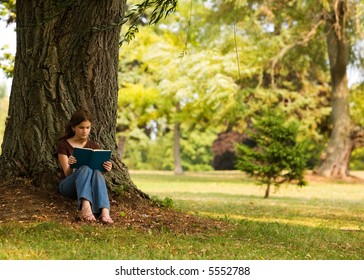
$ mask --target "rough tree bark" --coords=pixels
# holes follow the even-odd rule
[[[109,188],[120,192],[120,188],[143,195],[135,186],[131,180],[127,169],[118,158],[115,136],[118,84],[117,80],[118,66],[119,35],[126,5],[126,0],[65,0],[61,1],[51,0],[16,0],[17,16],[17,47],[13,82],[10,99],[9,110],[0,161],[0,177],[5,178],[17,176],[28,177],[40,186],[54,187],[57,176],[58,163],[54,155],[56,141],[73,112],[79,107],[86,107],[94,116],[93,131],[92,138],[106,148],[112,149],[114,169],[107,177]]]
[[[331,92],[332,114],[332,120],[333,128],[328,145],[322,156],[322,162],[317,171],[318,174],[326,177],[337,177],[344,178],[349,175],[349,164],[352,151],[358,144],[358,138],[361,134],[356,131],[350,116],[349,107],[349,94],[348,81],[346,71],[347,66],[349,62],[349,44],[345,33],[347,17],[347,1],[343,0],[332,1],[332,12],[328,14],[326,20],[327,42],[327,46],[330,65],[331,83],[332,88]]]

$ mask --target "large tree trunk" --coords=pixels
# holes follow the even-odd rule
[[[112,149],[114,169],[107,177],[109,187],[116,190],[120,187],[139,193],[130,179],[127,169],[122,163],[117,155],[115,132],[117,108],[118,80],[117,82],[118,65],[119,35],[125,7],[125,0],[66,0],[62,1],[42,0],[17,0],[17,48],[13,83],[11,92],[8,116],[0,161],[0,172],[1,177],[25,176],[35,181],[36,184],[44,186],[55,186],[58,163],[54,154],[56,141],[73,112],[79,107],[86,107],[94,116],[92,138],[106,148]]]
[[[333,128],[329,143],[322,157],[323,161],[317,170],[317,174],[327,177],[339,177],[343,178],[349,175],[349,164],[352,151],[355,145],[353,136],[354,132],[354,127],[350,117],[349,108],[349,91],[346,70],[349,60],[349,45],[345,35],[345,27],[347,13],[346,8],[346,1],[331,1],[338,4],[332,4],[332,8],[333,12],[328,15],[326,26],[327,28],[327,45],[330,64],[330,68],[332,88],[331,96],[332,108],[332,120]]]

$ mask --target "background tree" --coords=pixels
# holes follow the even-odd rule
[[[319,6],[316,1],[232,1],[194,1],[191,9],[191,1],[180,0],[177,13],[162,25],[150,27],[138,27],[141,31],[131,44],[121,49],[119,75],[120,94],[119,105],[119,139],[125,139],[129,147],[139,147],[140,153],[135,149],[124,149],[124,159],[128,160],[137,155],[143,160],[150,159],[153,153],[153,161],[168,169],[173,168],[170,158],[173,150],[171,135],[177,123],[180,131],[179,143],[183,168],[193,168],[191,163],[199,163],[191,158],[205,161],[199,166],[206,166],[212,156],[211,149],[214,134],[229,133],[243,134],[254,115],[261,110],[263,105],[269,103],[274,107],[283,105],[284,109],[289,116],[299,119],[304,135],[311,140],[310,151],[310,168],[318,163],[318,157],[333,128],[328,117],[330,113],[330,71],[328,64],[325,23],[330,6],[328,1],[321,1]],[[354,43],[361,37],[354,32],[354,22],[357,30],[362,21],[360,17],[363,4],[357,1],[349,1],[357,10],[347,26],[349,32],[351,46],[358,46]],[[134,22],[142,23],[152,18],[145,9],[152,3],[136,6],[141,13],[137,16],[132,14],[128,17]],[[167,148],[161,153],[151,152],[151,146],[158,144]],[[356,61],[360,68],[360,50],[355,55],[351,52],[351,61]],[[192,139],[199,139],[192,135],[198,135],[205,140],[202,145]],[[151,92],[157,99],[143,98]],[[146,102],[140,107],[139,99]],[[119,145],[119,153],[123,150],[123,145]],[[208,157],[200,156],[207,151]],[[191,154],[193,150],[203,152]],[[182,52],[184,59],[178,58]],[[186,33],[188,38],[186,45]]]
[[[249,133],[250,139],[256,145],[250,146],[243,144],[238,145],[238,161],[237,165],[239,169],[258,179],[259,183],[267,185],[264,198],[268,198],[270,193],[272,184],[277,187],[286,182],[296,181],[297,185],[301,186],[305,185],[304,174],[306,163],[306,159],[305,142],[298,142],[298,127],[297,123],[291,121],[287,123],[287,117],[277,109],[269,109],[263,111],[261,116],[257,117]]]
[[[15,22],[16,16],[16,1],[14,0],[1,0],[0,3],[1,7],[0,12],[0,17],[2,18],[6,18],[6,22],[9,23],[7,24]]]
[[[9,46],[5,45],[0,45],[0,51],[1,49],[0,56],[0,69],[7,77],[11,77],[13,76],[14,66],[14,57],[11,53],[7,51]],[[15,21],[16,16],[15,11],[15,0],[8,0],[4,1],[0,1],[0,19],[5,21],[7,25],[14,23]]]
[[[332,120],[333,128],[331,136],[323,157],[323,162],[317,170],[318,174],[325,176],[341,177],[345,177],[349,175],[349,167],[352,150],[359,147],[364,143],[362,139],[363,135],[356,127],[351,118],[349,107],[349,90],[348,86],[347,69],[350,60],[350,54],[353,42],[348,36],[354,37],[352,27],[353,23],[349,20],[359,20],[364,18],[359,14],[355,15],[355,6],[360,4],[356,1],[352,1],[334,0],[329,2],[324,11],[326,37],[327,41],[328,56],[330,64],[331,84]]]
[[[364,103],[363,105],[364,99],[363,100],[364,88],[364,83],[359,84],[355,85],[351,88],[350,101],[350,111],[352,118],[353,122],[358,125],[356,133],[358,136],[362,136],[364,132],[361,128],[364,127],[364,113],[363,109]],[[362,137],[358,137],[355,142],[359,144],[357,147],[354,147],[350,163],[350,170],[364,170],[364,150],[363,145],[364,143],[359,143],[363,141]]]
[[[132,83],[142,83],[151,90],[156,90],[159,95],[158,102],[147,110],[156,112],[154,123],[156,125],[155,136],[160,137],[166,137],[167,133],[174,133],[173,141],[174,145],[173,151],[177,152],[174,157],[175,161],[174,166],[176,173],[181,173],[182,165],[192,168],[192,160],[206,158],[202,153],[191,155],[193,144],[196,152],[204,149],[198,140],[192,144],[192,139],[208,139],[211,135],[207,128],[208,124],[218,105],[210,100],[220,102],[214,95],[235,91],[236,85],[228,73],[227,66],[231,59],[227,63],[223,63],[224,56],[219,55],[218,51],[207,50],[203,51],[193,50],[181,59],[180,55],[184,48],[184,39],[181,35],[187,22],[186,18],[178,17],[176,23],[175,18],[170,18],[167,25],[152,28],[148,27],[141,28],[139,36],[121,51],[121,62],[125,69],[130,65],[134,65],[130,70],[134,73],[129,76],[136,77]],[[198,138],[191,135],[195,133],[205,136]],[[179,6],[183,11],[189,11],[183,6]],[[180,155],[178,157],[178,150],[182,150]],[[141,99],[144,92],[140,91]],[[186,159],[181,162],[182,157]],[[211,160],[207,160],[209,165]]]
[[[326,126],[325,133],[331,135],[330,141],[324,154],[324,160],[317,170],[319,174],[326,176],[335,176],[344,177],[348,175],[348,166],[353,148],[360,146],[360,135],[350,119],[348,100],[349,93],[346,69],[350,61],[349,53],[351,54],[351,61],[362,61],[360,52],[354,53],[350,51],[362,37],[360,31],[363,21],[363,4],[359,1],[301,1],[251,1],[242,2],[225,1],[226,7],[235,5],[235,9],[246,11],[245,7],[249,7],[256,16],[253,26],[263,30],[255,36],[265,35],[261,42],[265,40],[271,40],[267,52],[271,58],[264,68],[262,86],[271,88],[274,92],[274,97],[290,106],[296,107],[295,112],[301,119],[303,110],[297,111],[297,105],[301,102],[292,102],[292,91],[302,92],[304,98],[310,99],[308,87],[316,87],[315,95],[330,92],[332,113],[331,123],[323,122],[331,125]],[[330,68],[327,68],[326,60],[330,60]],[[320,124],[316,122],[313,127],[320,128]]]
[[[188,138],[195,139],[189,135],[195,132],[212,134],[227,133],[244,133],[250,118],[268,102],[275,106],[285,103],[285,109],[288,114],[300,119],[308,138],[312,139],[311,151],[312,157],[311,166],[318,161],[317,150],[321,147],[327,133],[327,117],[330,112],[327,64],[325,60],[325,43],[320,41],[307,41],[308,31],[303,35],[303,31],[308,26],[315,31],[318,23],[311,23],[307,17],[307,9],[283,5],[270,11],[270,7],[256,1],[242,2],[233,6],[233,1],[211,1],[208,5],[202,1],[194,1],[191,11],[189,1],[180,0],[176,16],[170,18],[161,26],[140,28],[139,36],[122,50],[123,55],[121,61],[130,76],[148,76],[135,81],[160,93],[160,103],[153,108],[159,113],[155,122],[159,130],[173,131],[174,120],[182,120],[182,155],[183,159]],[[286,7],[285,17],[280,16],[278,24],[274,22],[273,13],[281,10]],[[290,46],[284,54],[279,52],[285,44],[291,44],[297,40],[297,45]],[[274,71],[274,87],[272,87],[272,58],[276,57]],[[175,102],[182,102],[181,111],[176,115]],[[282,32],[274,31],[273,25],[286,26]],[[286,22],[296,22],[302,23],[295,29],[296,24],[291,24],[292,29],[288,30]],[[187,47],[183,45],[186,31],[189,35]],[[182,59],[178,58],[182,48],[185,52]],[[236,36],[234,36],[233,24],[236,24]],[[156,137],[167,137],[162,132]],[[210,147],[215,139],[211,138]],[[127,65],[135,65],[132,69]],[[186,161],[181,162],[186,166]],[[209,153],[211,157],[211,147]]]
[[[14,69],[14,61],[15,57],[8,51],[8,46],[6,45],[0,47],[1,52],[0,57],[0,68],[7,77],[12,77]]]

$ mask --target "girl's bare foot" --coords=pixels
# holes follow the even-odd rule
[[[97,220],[92,212],[91,206],[89,201],[85,199],[83,199],[81,208],[80,213],[81,220],[87,221],[88,222],[92,222]]]
[[[92,214],[81,214],[83,213],[80,214],[81,220],[88,222],[92,222],[96,221],[96,219],[94,215]]]
[[[101,213],[99,217],[99,219],[102,223],[107,224],[113,224],[114,222],[110,216],[110,214],[109,209],[105,208],[104,207],[101,211]]]

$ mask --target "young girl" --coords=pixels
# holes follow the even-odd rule
[[[63,178],[59,185],[59,189],[62,195],[77,199],[81,218],[86,221],[93,222],[97,219],[106,224],[113,224],[114,222],[110,216],[110,206],[105,179],[102,173],[98,170],[93,170],[86,166],[83,166],[77,169],[73,169],[69,166],[73,164],[78,160],[73,156],[73,151],[74,147],[99,149],[99,145],[88,139],[91,130],[92,118],[89,112],[83,109],[79,109],[74,113],[66,127],[65,135],[60,138],[57,147],[57,153],[65,178]],[[108,161],[102,164],[106,171],[111,171],[112,167],[112,163]]]

